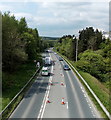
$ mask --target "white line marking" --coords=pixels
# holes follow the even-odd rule
[[[66,102],[67,106],[67,110],[68,108],[68,102]]]
[[[78,97],[77,92],[75,92],[76,90],[73,85],[74,85],[72,81],[72,78],[70,76],[68,71],[66,71],[67,75],[68,76],[71,87],[74,94],[74,98],[76,99],[76,102],[78,106],[79,115],[80,113],[81,117],[85,118],[84,117],[84,116],[82,108],[80,104],[80,101]]]
[[[84,93],[84,90],[81,91]]]
[[[85,97],[86,97],[85,93],[84,96]]]
[[[44,118],[43,117],[43,115],[45,110],[47,98],[48,98],[50,89],[51,87],[51,85],[49,85],[48,87],[47,85],[47,90],[44,97],[42,105],[40,109],[39,116],[38,114],[37,120]],[[49,81],[50,83],[52,80],[52,76],[50,76]],[[53,67],[52,65],[51,72],[52,74],[53,72]],[[51,55],[50,56],[51,58]]]

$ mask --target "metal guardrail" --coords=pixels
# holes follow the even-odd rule
[[[4,114],[6,110],[8,110],[9,107],[10,109],[11,104],[17,99],[26,88],[35,76],[39,71],[40,70],[40,66],[33,75],[25,85],[19,92],[19,94],[18,92],[15,96],[10,102],[3,110],[0,114],[0,119],[2,119],[3,115]]]
[[[111,120],[111,115],[110,114],[100,100],[93,91],[88,84],[84,79],[74,67],[75,66],[71,66],[73,65],[66,59],[61,55],[64,59],[74,70],[81,79],[91,93],[98,103],[104,112],[110,120]]]

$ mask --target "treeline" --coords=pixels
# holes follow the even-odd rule
[[[111,40],[103,38],[102,39],[102,34],[98,29],[94,30],[93,27],[89,27],[89,28],[84,29],[80,31],[79,32],[79,36],[78,40],[73,34],[73,36],[69,35],[64,36],[61,38],[59,40],[55,46],[56,50],[62,54],[68,57],[70,60],[75,61],[76,59],[76,49],[78,53],[78,57],[77,58],[78,60],[75,64],[78,70],[83,70],[81,71],[87,72],[99,79],[101,82],[110,80],[111,74],[110,75],[111,68],[111,63],[110,65],[111,59]]]
[[[19,20],[16,19],[14,15],[12,16],[11,17],[10,12],[7,12],[2,15],[2,60],[3,66],[2,64],[3,71],[12,72],[16,69],[17,69],[17,66],[24,63],[24,62],[36,60],[40,61],[40,54],[47,46],[47,44],[43,42],[39,36],[38,31],[36,28],[34,29],[28,27],[25,17],[24,17]]]

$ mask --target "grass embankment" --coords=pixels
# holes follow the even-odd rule
[[[88,84],[94,92],[98,97],[103,104],[110,113],[111,113],[110,105],[111,107],[110,102],[109,98],[110,100],[110,91],[109,90],[110,86],[109,85],[111,84],[103,83],[102,83],[97,79],[88,73],[82,71],[78,71]],[[106,117],[105,113],[104,113],[99,105],[95,99],[86,87],[80,78],[79,78],[82,83],[84,86],[88,94],[96,106],[97,108],[100,112],[103,118],[107,118]],[[69,60],[67,57],[62,55],[65,59],[66,59],[77,69],[74,62]]]
[[[3,75],[3,80],[2,80],[4,84],[6,84],[2,94],[2,109],[4,109],[4,108],[12,99],[21,89],[28,81],[32,76],[34,73],[36,69],[35,64],[33,63],[26,63],[22,65],[21,65],[18,70],[10,74],[5,72],[3,72],[2,77]],[[7,83],[4,82],[6,81]]]

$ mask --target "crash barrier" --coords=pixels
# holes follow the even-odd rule
[[[110,120],[111,120],[111,115],[110,114],[102,103],[93,91],[88,84],[84,79],[74,67],[73,65],[72,67],[72,65],[66,58],[61,55],[62,59],[63,57],[65,61],[73,68],[76,73],[81,79],[90,92],[98,103],[104,112]]]
[[[0,114],[0,120],[6,120],[8,117],[9,119],[9,117],[14,110],[20,102],[24,96],[24,94],[27,90],[30,83],[31,84],[32,81],[36,74],[40,71],[41,67],[40,66],[29,80],[19,92],[19,94],[18,92],[15,96],[10,102],[3,110]],[[15,103],[16,103],[16,104],[15,105]]]

